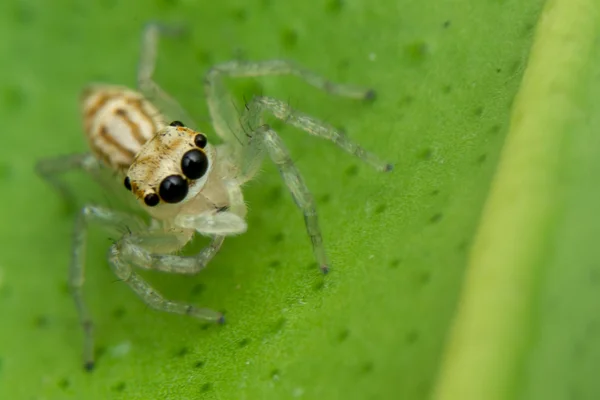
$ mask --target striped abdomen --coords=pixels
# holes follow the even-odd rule
[[[141,94],[125,87],[119,86],[98,85],[89,87],[83,92],[82,101],[84,128],[92,153],[109,167],[119,170],[126,170],[131,164],[135,156],[141,148],[158,130],[166,125],[164,118],[160,111]]]

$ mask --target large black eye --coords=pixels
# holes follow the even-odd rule
[[[124,185],[127,190],[131,191],[132,188],[131,185],[129,177],[125,177],[124,181]]]
[[[195,136],[194,141],[195,141],[195,145],[200,148],[205,148],[205,147],[207,144],[207,140],[206,136],[202,134],[199,134]]]
[[[192,179],[198,179],[203,176],[206,172],[208,168],[208,160],[204,152],[194,149],[195,150],[190,150],[183,155],[181,162],[181,167],[184,174],[187,178]]]
[[[145,204],[151,207],[152,207],[156,206],[159,202],[160,200],[158,195],[154,193],[148,193],[144,198],[144,200]]]
[[[177,120],[172,122],[168,125],[175,127],[184,127],[184,125],[181,121],[177,121]]]
[[[188,192],[188,187],[187,183],[184,178],[179,175],[170,175],[163,180],[160,185],[159,192],[160,197],[167,203],[177,203],[183,200],[186,196]]]

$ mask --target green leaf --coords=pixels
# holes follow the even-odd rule
[[[546,4],[537,27],[534,45],[512,112],[510,128],[471,252],[462,295],[436,396],[440,399],[469,398],[501,399],[510,398],[595,398],[600,393],[591,375],[586,380],[581,366],[593,361],[588,358],[599,345],[592,335],[598,305],[591,307],[598,295],[590,297],[593,287],[594,262],[599,254],[590,240],[600,228],[599,219],[591,216],[597,195],[590,172],[599,169],[593,149],[599,149],[590,120],[597,110],[592,97],[598,90],[598,73],[593,69],[600,54],[596,47],[598,38],[598,6],[593,2],[584,1],[570,2],[554,1]],[[585,356],[579,346],[593,352]]]
[[[267,1],[197,2],[170,0],[138,2],[62,0],[53,4],[29,1],[0,2],[1,59],[0,118],[3,122],[0,175],[3,192],[0,215],[0,399],[44,398],[127,399],[270,398],[535,399],[598,398],[600,383],[595,377],[600,357],[600,249],[594,242],[600,235],[600,190],[594,179],[600,174],[598,123],[600,98],[598,6],[591,0],[400,1]],[[212,64],[233,59],[291,59],[335,81],[374,87],[379,97],[371,104],[331,97],[288,77],[229,82],[237,99],[263,93],[289,101],[294,107],[345,129],[349,136],[396,166],[391,174],[379,174],[330,145],[283,125],[277,126],[316,199],[332,272],[323,278],[315,266],[301,216],[271,164],[244,190],[249,207],[249,233],[230,239],[209,267],[196,277],[144,274],[168,298],[226,311],[227,325],[214,326],[148,309],[109,269],[105,255],[110,243],[106,234],[92,228],[87,257],[86,295],[96,326],[98,365],[91,374],[81,370],[82,333],[66,285],[73,219],[59,196],[33,173],[38,159],[86,150],[78,107],[79,90],[90,80],[134,86],[141,28],[149,19],[187,26],[188,36],[161,41],[156,79],[196,118],[205,132],[213,135],[202,93],[202,75]],[[78,189],[82,201],[115,202],[76,173],[68,178]]]

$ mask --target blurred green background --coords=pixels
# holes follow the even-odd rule
[[[508,128],[512,101],[519,88],[543,2],[539,0],[461,0],[383,1],[347,0],[300,1],[68,0],[49,2],[11,0],[0,3],[0,114],[3,140],[0,149],[0,244],[0,399],[288,399],[426,399],[432,394],[459,294],[468,254]],[[289,77],[230,82],[237,101],[262,93],[287,100],[295,107],[345,129],[349,136],[396,166],[392,174],[379,174],[327,144],[286,126],[277,126],[317,200],[324,237],[333,271],[324,278],[315,267],[302,219],[271,164],[247,189],[249,233],[229,240],[209,268],[195,277],[144,274],[167,297],[225,311],[229,322],[220,327],[150,310],[111,274],[104,255],[110,243],[106,234],[93,229],[88,252],[86,295],[96,324],[98,363],[93,374],[81,371],[81,333],[66,283],[73,218],[56,194],[32,172],[37,159],[85,150],[77,99],[81,88],[90,80],[134,86],[141,28],[150,19],[188,26],[190,35],[161,42],[156,80],[186,107],[207,134],[212,134],[201,86],[202,74],[214,63],[235,59],[289,58],[333,80],[375,87],[379,98],[371,104],[330,97]],[[593,150],[599,148],[591,119],[575,127],[564,161],[568,171],[557,187],[568,194],[555,223],[560,234],[548,236],[549,249],[548,262],[532,300],[538,318],[522,330],[536,344],[541,332],[553,332],[553,343],[523,351],[514,398],[596,399],[600,383],[593,378],[598,365],[600,322],[597,318],[600,265],[591,238],[596,238],[598,217],[590,213],[599,190],[592,186],[600,169]],[[83,201],[112,202],[84,178],[73,176]],[[588,90],[581,92],[583,116],[591,114],[599,93],[597,71]]]

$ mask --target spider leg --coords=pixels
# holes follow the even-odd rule
[[[157,106],[165,115],[174,120],[181,120],[187,127],[194,128],[195,124],[193,120],[190,116],[180,105],[175,99],[166,92],[152,79],[155,69],[160,36],[180,36],[185,32],[185,28],[168,26],[155,22],[151,22],[145,25],[142,35],[140,57],[137,75],[138,87],[145,97]]]
[[[71,188],[60,179],[60,175],[72,170],[81,170],[90,175],[94,180],[107,187],[110,186],[103,178],[100,172],[100,164],[91,153],[84,153],[80,154],[75,154],[65,155],[39,161],[35,167],[37,173],[41,177],[57,190],[65,200],[68,206],[75,206],[75,196]]]
[[[156,310],[179,314],[188,315],[202,320],[220,323],[224,323],[224,317],[222,313],[209,309],[195,307],[189,304],[172,301],[165,298],[137,274],[133,271],[132,266],[147,269],[180,274],[194,274],[203,269],[219,250],[224,240],[224,236],[214,236],[211,243],[194,256],[181,256],[165,254],[154,254],[139,245],[139,238],[134,234],[123,237],[109,249],[109,262],[116,276],[130,287],[147,305]]]
[[[252,126],[257,127],[263,124],[262,116],[267,112],[287,124],[291,125],[304,131],[309,134],[329,141],[347,153],[354,156],[379,171],[384,172],[388,172],[393,169],[393,165],[382,161],[374,154],[369,152],[346,136],[343,132],[328,124],[304,113],[293,109],[289,104],[280,100],[268,97],[254,97],[251,101],[248,109],[242,117],[242,120],[248,123]],[[252,146],[256,147],[261,144],[253,144],[253,138],[250,138],[247,143],[250,148],[245,150],[245,160],[244,164],[253,164],[250,158],[257,154],[257,150],[251,149]]]
[[[263,125],[253,131],[253,145],[257,147],[260,146],[265,148],[272,161],[277,167],[281,176],[297,206],[302,212],[304,217],[306,229],[311,241],[314,256],[322,272],[326,274],[329,270],[329,265],[323,244],[322,236],[318,221],[318,217],[314,199],[279,135],[267,125]]]
[[[91,153],[74,154],[64,155],[41,160],[36,164],[35,169],[38,175],[42,178],[59,193],[64,200],[66,209],[70,212],[80,209],[82,203],[77,203],[75,192],[72,186],[65,183],[61,178],[62,175],[71,171],[81,171],[88,175],[94,181],[104,189],[105,193],[114,194],[116,189],[123,186],[116,186],[118,182],[115,177],[120,176],[123,171],[112,171],[108,169]]]
[[[83,358],[85,368],[90,371],[94,366],[94,344],[93,323],[83,296],[83,289],[85,278],[85,252],[88,226],[91,222],[102,226],[113,234],[118,234],[122,237],[110,247],[109,262],[115,274],[138,294],[146,304],[155,309],[174,313],[190,315],[199,319],[217,322],[223,322],[222,314],[212,310],[197,308],[187,304],[174,302],[164,298],[138,275],[132,270],[132,266],[145,269],[184,274],[194,274],[202,270],[219,251],[225,236],[213,236],[210,244],[194,256],[179,256],[167,254],[156,254],[146,248],[158,248],[161,243],[171,247],[180,247],[185,241],[178,241],[177,233],[171,233],[160,230],[149,230],[143,221],[129,214],[94,205],[87,205],[82,208],[77,217],[74,232],[72,256],[69,275],[69,284],[84,334]],[[129,228],[124,235],[125,227]]]
[[[85,205],[81,209],[76,218],[74,229],[72,248],[72,254],[69,272],[69,285],[76,307],[80,323],[83,329],[84,336],[83,355],[84,367],[87,371],[94,369],[94,342],[93,323],[85,302],[83,295],[83,288],[85,280],[85,253],[87,237],[87,227],[90,222],[94,222],[118,232],[124,225],[133,226],[141,224],[141,221],[127,214],[92,205]]]
[[[268,60],[259,62],[231,61],[213,66],[205,75],[204,84],[205,93],[213,126],[218,135],[225,141],[234,145],[244,139],[244,125],[237,121],[239,114],[224,84],[224,77],[253,77],[279,75],[289,75],[296,76],[307,83],[319,89],[334,95],[356,99],[373,99],[376,91],[351,85],[336,84],[321,76],[311,71],[301,67],[290,61],[284,60]]]
[[[122,257],[120,248],[123,243],[118,243],[110,247],[109,256],[109,260],[111,267],[118,278],[128,285],[147,305],[156,310],[179,314],[188,315],[202,320],[223,323],[225,319],[221,313],[208,309],[202,308],[198,308],[188,304],[172,301],[165,298],[137,274],[133,270],[128,262]],[[217,248],[213,248],[210,253],[211,257],[215,254],[220,244]],[[176,256],[172,256],[166,260],[171,261],[176,260]],[[160,269],[160,264],[157,263],[152,269]],[[197,259],[191,257],[188,261],[197,262]],[[172,269],[168,272],[181,272],[181,270]],[[188,263],[187,266],[192,266],[192,263]],[[162,256],[157,256],[160,261]]]
[[[265,97],[254,97],[250,103],[242,118],[253,126],[259,126],[251,134],[242,157],[242,175],[238,179],[243,182],[251,178],[255,167],[266,152],[277,167],[296,204],[303,212],[307,232],[311,240],[314,255],[319,266],[324,273],[328,272],[329,266],[324,248],[314,200],[301,175],[292,160],[289,153],[279,135],[269,126],[261,123],[263,113],[268,112],[277,118],[310,134],[330,141],[343,150],[365,162],[380,171],[390,171],[393,166],[380,160],[373,154],[368,152],[360,146],[349,139],[340,131],[310,116],[293,110],[288,104],[276,99]]]
[[[150,231],[126,236],[117,244],[120,258],[140,268],[180,274],[195,274],[202,270],[220,249],[225,237],[242,233],[246,230],[247,226],[242,217],[245,212],[245,206],[239,185],[232,180],[226,180],[225,184],[228,194],[230,205],[228,211],[217,211],[204,213],[197,215],[183,215],[176,217],[175,225],[183,229],[192,230],[212,237],[211,243],[197,254],[192,256],[182,256],[170,254],[159,254],[151,249],[157,246],[157,242],[164,242],[173,238],[173,234],[166,233],[161,231],[155,232]]]
[[[196,274],[206,267],[207,265],[218,252],[222,246],[225,236],[212,236],[210,244],[193,256],[181,256],[169,254],[160,254],[150,252],[144,245],[144,238],[140,239],[134,235],[122,239],[121,243],[116,244],[121,259],[141,269],[153,270],[162,272],[191,275]]]

